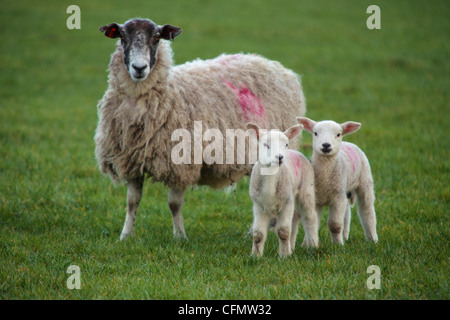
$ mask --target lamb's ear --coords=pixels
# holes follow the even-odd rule
[[[120,32],[121,28],[117,23],[110,23],[112,24],[105,25],[100,27],[99,30],[104,33],[104,35],[110,38],[116,38],[120,36]]]
[[[160,34],[161,38],[172,41],[173,39],[182,33],[182,29],[178,27],[171,25],[167,24],[163,26],[160,26]]]
[[[259,141],[260,136],[259,135],[260,128],[257,124],[253,123],[252,124],[251,122],[247,124],[247,129],[254,130],[258,141]]]
[[[312,133],[313,133],[313,128],[316,124],[316,122],[308,118],[304,117],[297,117],[296,119],[298,123],[302,124],[304,127],[304,129]]]
[[[352,133],[356,131],[361,127],[361,123],[351,121],[347,121],[347,122],[341,124],[341,126],[343,130],[343,135],[346,135]]]
[[[302,124],[297,124],[287,129],[284,133],[288,138],[290,140],[291,140],[297,136],[297,135],[301,133],[304,127]]]

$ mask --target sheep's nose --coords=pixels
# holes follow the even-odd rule
[[[279,163],[282,163],[284,156],[282,155],[277,155],[276,158],[278,159]]]
[[[147,68],[147,64],[141,65],[132,64],[133,69],[134,69],[138,72],[140,73],[145,69]]]
[[[328,143],[323,143],[322,146],[324,149],[328,149],[332,146]]]

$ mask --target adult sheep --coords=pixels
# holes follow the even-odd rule
[[[192,185],[208,185],[214,188],[227,186],[250,173],[252,164],[247,161],[243,164],[226,164],[189,161],[177,165],[171,158],[172,150],[179,143],[171,138],[175,129],[185,129],[194,136],[194,121],[201,121],[203,129],[214,128],[226,136],[226,129],[246,129],[246,123],[251,121],[266,129],[286,129],[295,123],[295,118],[305,114],[306,108],[303,93],[297,75],[278,63],[253,54],[222,55],[212,60],[197,60],[173,67],[172,52],[170,42],[182,32],[181,28],[170,25],[159,26],[149,19],[131,19],[122,24],[112,23],[99,28],[109,38],[120,38],[111,57],[109,68],[108,88],[98,105],[99,120],[95,136],[95,154],[101,171],[112,178],[113,182],[125,182],[127,186],[127,213],[120,240],[134,233],[136,215],[141,198],[145,177],[151,177],[153,182],[161,182],[169,187],[168,204],[172,214],[174,236],[186,238],[181,209],[186,188]],[[291,143],[291,148],[298,148],[298,140]],[[201,140],[203,147],[210,142]]]

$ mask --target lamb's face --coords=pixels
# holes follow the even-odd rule
[[[271,166],[281,166],[287,157],[289,141],[288,137],[282,132],[274,130],[272,130],[265,134],[261,137],[259,141],[259,162],[264,165]]]
[[[136,82],[144,81],[149,75],[156,62],[157,51],[160,39],[172,40],[182,32],[182,29],[171,25],[158,26],[153,21],[146,19],[132,19],[121,25],[114,23],[100,27],[100,31],[105,32],[105,35],[111,38],[115,38],[120,37],[123,50],[124,62],[131,78]]]
[[[302,117],[297,117],[297,122],[303,125],[305,129],[313,134],[313,147],[314,151],[325,156],[332,156],[338,153],[342,142],[342,137],[356,131],[362,126],[359,122],[349,121],[339,124],[330,120],[317,122],[308,118]]]
[[[312,127],[313,139],[313,146],[314,150],[320,154],[327,156],[331,156],[335,154],[339,151],[342,142],[343,130],[341,125],[333,121],[322,121],[317,123]]]

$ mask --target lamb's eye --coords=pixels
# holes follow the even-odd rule
[[[340,137],[341,135],[341,133],[339,133],[338,132],[337,137]]]
[[[314,132],[314,135],[317,136],[318,135],[317,132]]]
[[[289,144],[287,142],[286,144],[286,148],[287,148]]]

